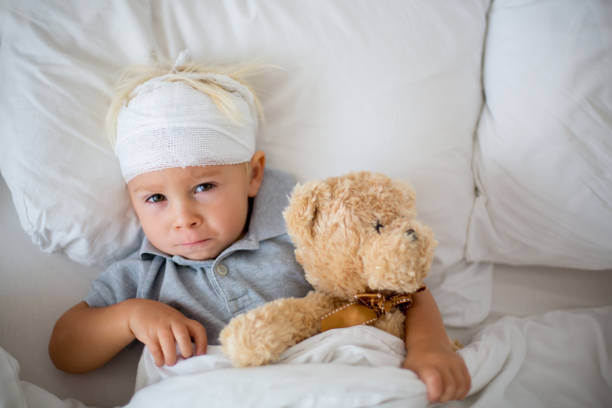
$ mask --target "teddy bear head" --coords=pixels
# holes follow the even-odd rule
[[[357,293],[376,291],[410,293],[421,287],[431,265],[436,242],[430,228],[415,219],[416,212],[414,192],[406,185],[381,174],[366,172],[354,172],[346,175],[297,185],[292,192],[290,203],[284,213],[289,235],[294,243],[296,259],[304,269],[306,278],[315,289],[339,298],[348,298]]]

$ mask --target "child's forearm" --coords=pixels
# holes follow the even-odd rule
[[[437,305],[431,293],[427,289],[415,294],[413,299],[415,303],[410,307],[406,313],[406,320],[405,324],[406,336],[406,347],[409,348],[411,344],[415,344],[421,341],[447,343],[450,345],[446,331]]]
[[[108,307],[92,308],[83,301],[67,311],[56,323],[49,344],[49,354],[56,367],[67,372],[78,373],[86,372],[102,366],[118,353],[135,338],[129,327],[128,320],[132,301],[128,300]]]
[[[403,367],[414,371],[427,387],[428,398],[430,402],[444,402],[454,399],[463,399],[467,394],[471,385],[470,374],[462,357],[455,352],[444,327],[440,313],[434,298],[429,291],[425,290],[416,294],[414,298],[414,305],[406,312],[406,356]]]

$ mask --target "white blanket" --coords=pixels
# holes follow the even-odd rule
[[[148,407],[196,406],[219,407],[243,406],[256,407],[362,407],[369,406],[398,407],[423,407],[427,405],[425,387],[412,372],[398,368],[405,356],[401,340],[371,327],[361,326],[347,329],[329,331],[311,338],[288,350],[279,364],[256,368],[233,369],[218,347],[210,347],[207,355],[179,361],[174,367],[156,368],[147,350],[143,354],[138,368],[137,391],[127,407]],[[447,404],[454,407],[610,407],[612,403],[612,306],[599,308],[552,312],[527,318],[505,317],[483,326],[470,344],[460,351],[472,375],[472,388],[466,400]],[[19,380],[17,362],[0,347],[0,407],[85,407],[77,401],[61,400],[37,387]]]

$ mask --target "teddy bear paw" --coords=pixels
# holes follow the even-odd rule
[[[228,326],[223,329],[220,335],[220,340],[223,351],[235,367],[242,367],[259,366],[275,362],[280,354],[274,348],[274,339],[267,339],[263,338],[255,327],[251,323],[246,315],[242,315],[233,319]]]

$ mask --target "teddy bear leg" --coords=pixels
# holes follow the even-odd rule
[[[333,301],[325,295],[311,291],[305,298],[286,298],[273,301],[233,318],[221,332],[220,339],[224,353],[228,356],[235,367],[257,366],[275,362],[286,349],[320,331],[320,320],[323,315],[333,308]]]

